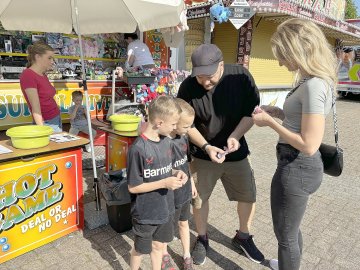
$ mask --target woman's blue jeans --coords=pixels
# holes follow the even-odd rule
[[[52,128],[53,128],[54,132],[62,132],[62,125],[61,116],[59,115],[51,119],[47,120],[44,121],[44,125],[49,126]]]
[[[312,156],[306,156],[298,150],[287,144],[278,144],[276,148],[278,164],[277,168],[272,180],[271,189],[271,205],[273,224],[275,234],[278,241],[278,257],[280,270],[299,270],[303,243],[300,229],[300,225],[306,209],[309,195],[315,192],[319,187],[322,181],[323,175],[323,164],[319,150]]]

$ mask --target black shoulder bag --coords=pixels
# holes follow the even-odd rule
[[[343,150],[339,147],[338,140],[337,116],[336,112],[336,108],[335,95],[333,89],[331,89],[332,95],[332,104],[333,114],[334,130],[335,142],[335,146],[330,145],[322,143],[320,146],[319,150],[321,154],[324,167],[324,173],[329,175],[332,176],[340,176],[342,172],[343,168]]]

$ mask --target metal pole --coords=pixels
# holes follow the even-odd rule
[[[74,6],[76,18],[77,33],[78,35],[80,50],[80,57],[82,69],[82,84],[84,91],[85,95],[86,109],[87,120],[89,129],[89,139],[90,139],[92,163],[94,175],[94,189],[95,193],[96,209],[97,211],[101,210],[101,206],[99,189],[98,182],[96,166],[94,149],[92,129],[91,122],[90,110],[88,93],[86,77],[85,70],[84,59],[81,34],[79,21],[79,17],[77,4],[77,0],[74,0]]]
[[[116,74],[116,70],[113,70],[112,75],[112,100],[111,102],[112,106],[112,110],[111,114],[114,115],[115,113],[115,88]]]

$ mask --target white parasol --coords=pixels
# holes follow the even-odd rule
[[[117,33],[123,33],[134,32],[137,28],[142,32],[154,29],[175,26],[180,22],[180,16],[181,12],[184,8],[183,0],[0,0],[0,21],[6,30],[34,31],[41,32],[70,33],[74,29],[78,35],[80,50],[80,57],[82,66],[83,84],[86,103],[90,142],[92,150],[91,152],[94,175],[94,184],[96,204],[96,210],[101,210],[100,200],[93,142],[90,116],[89,109],[89,104],[82,47],[82,34]]]

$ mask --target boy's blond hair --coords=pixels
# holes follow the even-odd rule
[[[148,112],[149,120],[151,123],[157,118],[164,119],[168,117],[171,117],[177,114],[180,115],[181,113],[181,109],[180,107],[173,97],[169,96],[159,96],[151,102],[148,108]]]
[[[77,90],[78,91],[73,91],[72,93],[72,97],[73,99],[77,97],[83,97],[83,93],[82,92]]]
[[[181,114],[183,114],[190,117],[195,116],[195,112],[193,108],[189,103],[184,100],[180,98],[175,98],[176,103],[179,105],[182,111]]]

